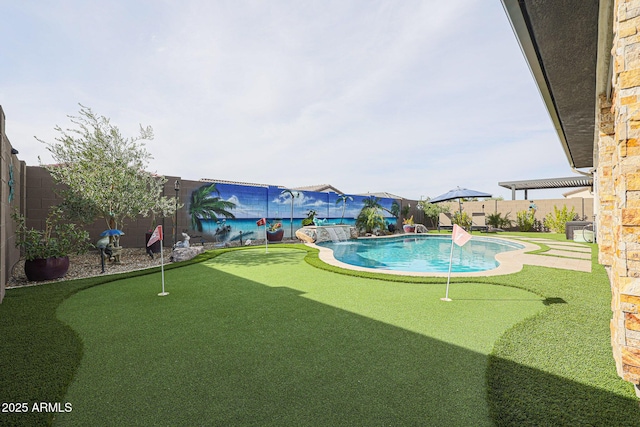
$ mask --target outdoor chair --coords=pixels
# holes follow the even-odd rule
[[[484,213],[472,213],[472,223],[471,230],[479,230],[483,232],[487,232],[488,231],[488,227],[486,224],[486,218]]]
[[[439,214],[438,223],[438,232],[442,229],[453,229],[452,215],[449,213],[441,213]]]

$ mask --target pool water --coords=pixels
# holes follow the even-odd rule
[[[316,245],[332,249],[336,259],[347,264],[374,269],[384,269],[409,272],[448,272],[452,242],[450,236],[413,236],[403,237],[352,240],[341,242],[321,242]],[[495,258],[496,254],[508,251],[523,249],[523,245],[502,240],[474,237],[462,247],[454,246],[453,253],[452,272],[474,272],[491,270],[497,268],[499,264]]]

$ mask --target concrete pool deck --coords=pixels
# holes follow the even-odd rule
[[[591,248],[583,244],[569,241],[565,242],[537,237],[533,238],[481,236],[487,238],[501,240],[522,244],[525,248],[513,251],[505,252],[495,255],[500,265],[494,269],[480,272],[458,273],[451,273],[451,277],[479,277],[512,274],[521,271],[524,265],[530,265],[586,272],[591,272]],[[383,269],[374,269],[356,266],[344,263],[335,258],[331,249],[308,243],[306,245],[319,249],[319,259],[327,264],[351,270],[397,275],[431,277],[447,277],[448,273],[424,272],[406,272]],[[551,249],[543,254],[530,254],[526,252],[539,250],[540,246],[536,243],[548,246]]]

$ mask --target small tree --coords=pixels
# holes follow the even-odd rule
[[[568,211],[566,204],[562,209],[558,209],[554,204],[554,212],[547,214],[544,220],[544,225],[554,232],[559,233],[565,233],[566,227],[566,222],[575,220],[576,216],[575,209],[572,207],[571,211]]]
[[[458,225],[463,228],[467,230],[470,230],[472,225],[472,219],[468,214],[467,212],[461,212],[457,211],[459,212],[455,212],[452,219],[452,223]]]
[[[153,131],[150,126],[145,128],[141,126],[139,136],[131,138],[124,138],[117,127],[110,123],[108,118],[95,115],[90,108],[81,105],[79,116],[68,116],[76,128],[70,129],[54,128],[60,135],[53,144],[37,139],[45,145],[57,164],[45,166],[56,182],[63,185],[64,189],[59,191],[64,200],[63,205],[67,212],[85,223],[89,223],[100,217],[104,218],[106,227],[113,229],[122,227],[125,218],[134,218],[140,215],[147,216],[152,213],[168,216],[175,213],[175,206],[162,194],[165,178],[145,171],[151,156],[145,148],[143,141],[153,139]]]
[[[530,232],[533,228],[535,223],[535,219],[534,214],[530,211],[523,210],[516,213],[516,223],[520,231],[525,232]]]
[[[430,198],[426,200],[420,200],[418,203],[418,209],[422,210],[426,218],[429,218],[432,228],[436,228],[438,221],[440,213],[450,213],[450,206],[448,205],[431,203],[429,202]]]

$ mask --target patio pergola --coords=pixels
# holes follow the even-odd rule
[[[576,176],[572,177],[543,179],[501,182],[497,184],[505,188],[511,189],[512,193],[512,200],[516,200],[516,190],[524,190],[524,199],[528,199],[528,190],[541,189],[563,188],[586,187],[593,186],[593,178],[586,176]]]

